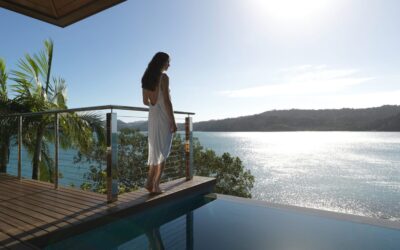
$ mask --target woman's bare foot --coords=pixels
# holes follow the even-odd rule
[[[164,192],[164,191],[159,188],[161,187],[157,187],[153,189],[153,193],[156,194],[160,194]]]
[[[152,185],[148,183],[145,185],[145,189],[149,191],[148,192],[152,193],[153,191]]]

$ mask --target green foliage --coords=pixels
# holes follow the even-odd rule
[[[126,128],[119,131],[118,142],[118,166],[119,188],[120,193],[127,192],[135,190],[144,185],[147,174],[147,154],[148,148],[147,141],[147,137],[138,131],[133,129]],[[81,185],[81,188],[85,190],[89,190],[101,193],[106,193],[106,175],[105,171],[106,161],[106,149],[105,145],[101,143],[97,143],[94,149],[89,152],[79,152],[74,161],[76,163],[85,162],[89,164],[91,170],[83,177],[88,181]]]
[[[225,153],[221,156],[216,155],[214,151],[209,149],[205,150],[198,140],[194,140],[194,156],[195,174],[201,176],[207,176],[216,178],[216,186],[214,190],[217,193],[226,194],[236,196],[251,198],[251,190],[253,187],[255,179],[250,170],[246,170],[241,160],[237,157],[232,157],[229,153]]]
[[[9,119],[1,119],[0,122],[0,172],[5,173],[7,167],[9,155],[9,147],[11,135],[11,131],[12,129],[9,124],[10,124]],[[8,76],[6,70],[6,66],[4,60],[0,57],[0,114],[8,112],[9,100],[7,90],[7,82]]]
[[[52,77],[51,72],[54,46],[51,40],[44,41],[44,49],[37,54],[32,55],[26,54],[26,56],[18,61],[17,69],[10,72],[14,83],[11,88],[15,95],[14,100],[9,100],[7,97],[6,81],[8,76],[5,70],[5,66],[4,61],[0,59],[0,113],[38,112],[42,111],[67,109],[66,85],[65,80],[60,77]],[[24,124],[23,143],[32,159],[32,178],[47,181],[52,181],[53,169],[53,161],[49,155],[49,143],[54,142],[54,129],[55,115],[44,115],[40,116],[24,117]],[[73,148],[77,148],[83,152],[89,152],[94,142],[93,131],[97,134],[97,138],[100,142],[104,142],[104,127],[100,118],[96,113],[85,113],[79,115],[75,113],[66,113],[60,115],[60,145],[62,149]],[[3,118],[0,122],[2,126],[0,131],[1,141],[9,142],[11,137],[16,134],[16,121],[9,121]],[[3,142],[0,146],[1,155],[5,155],[8,149],[9,145]],[[0,168],[4,170],[5,163],[0,163]]]
[[[7,173],[7,167],[9,160],[10,150],[10,146],[12,146],[12,138],[16,136],[17,132],[17,121],[16,117],[12,117],[4,118],[4,117],[0,119],[0,173]],[[17,102],[13,99],[9,99],[7,85],[8,87],[8,73],[6,69],[6,65],[4,60],[0,58],[0,115],[5,115],[17,112],[26,112],[27,108]]]
[[[8,74],[7,74],[5,61],[1,58],[0,59],[0,101],[7,101],[8,99],[7,88],[7,84]]]
[[[91,151],[78,151],[77,155],[74,158],[74,164],[84,163],[89,164],[89,172],[84,175],[84,178],[88,181],[82,184],[80,188],[84,190],[90,191],[94,191],[100,193],[106,193],[106,174],[105,170],[106,156],[106,147],[104,142],[97,142]]]
[[[18,61],[18,70],[13,70],[12,73],[14,83],[13,90],[15,93],[15,100],[25,106],[29,107],[29,112],[37,112],[58,109],[67,109],[66,101],[65,82],[62,78],[54,78],[51,82],[51,67],[53,55],[53,43],[50,39],[44,42],[45,48],[37,54],[32,55],[26,54],[26,56]],[[49,153],[45,143],[47,139],[52,137],[47,128],[50,124],[54,124],[54,116],[45,115],[47,116],[35,117],[26,119],[28,123],[33,123],[27,127],[32,128],[26,132],[23,139],[29,154],[32,155],[32,179],[51,180],[51,166],[42,161],[42,156]],[[40,170],[44,169],[45,173],[42,175]]]
[[[251,197],[251,192],[254,182],[254,176],[252,176],[250,171],[245,169],[241,161],[238,157],[231,157],[227,152],[220,156],[216,155],[214,151],[203,149],[198,140],[194,140],[194,162],[196,175],[207,176],[216,178],[217,182],[215,192],[220,193],[244,197]],[[119,134],[118,157],[118,166],[119,188],[120,193],[131,191],[144,186],[147,177],[148,165],[147,167],[148,148],[147,137],[138,130],[130,128],[122,128]],[[89,153],[85,153],[79,152],[74,163],[85,162],[90,164],[90,172],[85,175],[86,182],[80,186],[83,189],[103,193],[106,191],[106,175],[104,170],[106,162],[105,155],[105,146],[98,144],[95,149]],[[172,151],[167,161],[165,171],[163,175],[162,181],[167,181],[185,176],[184,141],[179,134],[174,137]]]

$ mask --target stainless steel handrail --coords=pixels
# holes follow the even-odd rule
[[[77,108],[67,109],[51,110],[38,112],[18,113],[9,114],[3,115],[5,114],[0,114],[0,118],[10,117],[14,117],[23,116],[21,117],[30,116],[40,115],[53,114],[68,113],[77,112],[90,111],[105,110],[109,109],[133,111],[139,111],[148,112],[150,108],[136,107],[129,106],[115,105],[103,105],[101,106],[96,106]],[[196,114],[192,112],[190,112],[178,111],[174,111],[175,114],[194,115]]]
[[[107,198],[108,202],[115,202],[118,198],[118,184],[116,175],[118,164],[117,154],[118,150],[116,143],[118,141],[117,124],[117,114],[112,111],[114,110],[137,111],[149,112],[149,108],[125,106],[119,105],[104,105],[102,106],[95,106],[78,108],[55,110],[50,110],[38,112],[20,113],[4,114],[0,114],[0,119],[3,118],[18,117],[18,178],[21,179],[21,168],[22,135],[23,117],[43,115],[55,115],[55,167],[54,185],[57,190],[58,186],[58,179],[59,137],[59,114],[66,113],[105,110],[110,110],[111,112],[107,113],[106,120],[107,156]],[[193,159],[192,136],[193,127],[191,115],[196,115],[192,112],[174,111],[175,114],[180,114],[187,115],[185,122],[185,151],[186,179],[191,181],[193,174]]]

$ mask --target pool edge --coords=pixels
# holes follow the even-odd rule
[[[377,227],[390,228],[388,229],[400,230],[400,222],[391,221],[383,219],[374,218],[363,216],[342,213],[319,209],[302,207],[291,205],[281,204],[258,200],[227,195],[221,194],[216,194],[217,198],[223,200],[227,200],[245,204],[250,204],[268,208],[281,209],[286,211],[300,213],[308,215],[315,216],[332,219],[345,221],[357,223],[361,224],[365,224]]]

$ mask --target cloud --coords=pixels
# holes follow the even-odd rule
[[[297,95],[324,94],[338,92],[374,79],[373,77],[363,77],[359,76],[359,71],[355,69],[330,69],[325,65],[319,65],[315,66],[311,65],[303,65],[290,68],[284,69],[279,72],[283,75],[276,81],[280,83],[268,84],[247,88],[232,90],[221,91],[220,94],[230,97],[235,98],[278,96]]]

